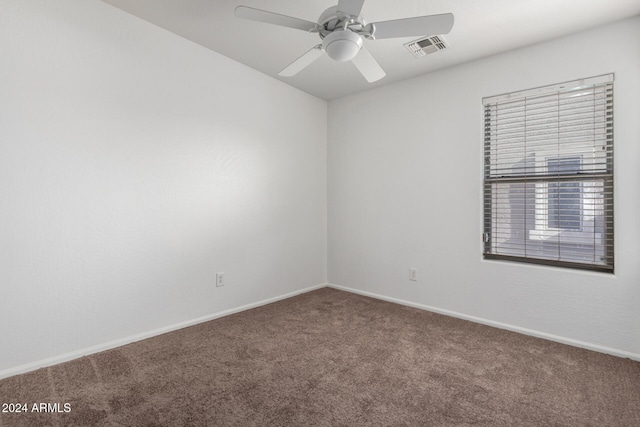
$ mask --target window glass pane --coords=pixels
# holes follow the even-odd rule
[[[548,184],[548,227],[553,229],[576,230],[581,230],[581,211],[582,201],[581,186],[580,182],[552,182]],[[548,159],[548,172],[550,175],[573,174],[580,172],[581,166],[581,158]]]

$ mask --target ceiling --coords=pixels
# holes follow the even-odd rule
[[[320,98],[329,100],[478,58],[536,43],[640,14],[640,0],[365,0],[362,14],[368,22],[374,22],[450,12],[456,17],[452,31],[444,37],[451,48],[416,59],[403,45],[417,38],[366,40],[364,44],[386,72],[386,77],[374,83],[368,83],[351,63],[335,62],[325,55],[293,77],[281,77],[277,74],[286,66],[320,41],[318,34],[237,18],[233,14],[237,6],[244,5],[315,22],[324,10],[337,4],[335,0],[102,0],[134,15]]]

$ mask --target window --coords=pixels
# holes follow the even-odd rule
[[[613,74],[483,99],[484,101],[484,259],[500,259],[614,272],[613,243]]]

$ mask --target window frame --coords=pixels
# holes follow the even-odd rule
[[[502,260],[614,273],[614,227],[613,122],[613,74],[601,76],[490,97],[482,99],[485,108],[484,123],[483,208],[483,259]],[[604,102],[603,121],[605,145],[606,171],[584,171],[582,164],[583,160],[580,151],[564,153],[555,157],[543,154],[546,173],[519,176],[497,177],[491,175],[492,159],[491,124],[487,114],[487,105],[508,102],[521,98],[558,94],[578,90],[604,87]],[[507,230],[525,233],[524,241],[542,240],[557,244],[559,254],[561,247],[570,254],[572,245],[579,246],[589,255],[593,254],[593,262],[562,259],[558,254],[558,259],[532,256],[518,254],[496,253],[499,245],[491,234],[494,229],[495,215],[493,190],[500,192],[498,183],[508,183],[523,184],[524,195],[518,207],[526,209],[529,185],[535,185],[535,228],[528,228],[527,218],[523,220],[522,230],[509,224]],[[550,228],[550,184],[558,185],[558,192],[564,182],[578,185],[580,198],[579,206],[580,229]],[[580,159],[580,169],[575,173],[558,171],[555,180],[549,172],[550,161],[561,162],[563,158],[569,160]],[[600,233],[595,220],[602,222],[604,231]],[[524,134],[528,132],[524,111]],[[565,124],[558,116],[558,127]],[[586,227],[587,220],[591,220],[591,225]],[[529,162],[526,156],[521,161]]]

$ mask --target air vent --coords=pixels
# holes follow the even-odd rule
[[[425,55],[435,53],[439,51],[451,47],[446,41],[443,36],[439,35],[437,36],[432,36],[424,38],[405,44],[408,50],[417,58],[425,56]]]

